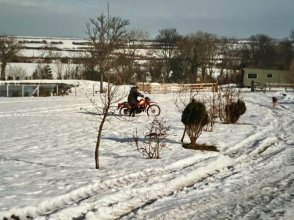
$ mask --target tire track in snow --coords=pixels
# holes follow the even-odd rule
[[[230,150],[224,152],[225,154],[233,158],[237,158],[246,153],[250,153],[250,149],[251,150],[256,148],[253,146],[258,146],[258,142],[263,142],[261,141],[268,137],[268,135],[273,129],[272,127],[268,127],[252,135],[241,141],[237,144],[236,145],[225,148]]]
[[[210,163],[205,163],[200,167],[193,169],[189,169],[183,176],[182,170],[180,178],[173,175],[168,178],[165,177],[166,173],[160,177],[156,176],[156,178],[160,178],[160,182],[156,181],[148,181],[143,184],[138,184],[134,187],[120,190],[116,192],[109,193],[105,196],[100,198],[95,198],[95,201],[82,203],[79,205],[80,215],[88,213],[92,210],[98,210],[93,214],[100,219],[117,219],[122,217],[161,198],[168,196],[178,191],[180,191],[184,188],[195,184],[195,182],[200,181],[205,178],[232,164],[232,159],[225,156],[220,156]],[[51,216],[54,219],[61,219],[61,216],[67,216],[75,212],[76,208],[74,207],[69,207]],[[148,190],[146,190],[146,185],[148,186]],[[166,178],[163,182],[162,178]],[[73,216],[76,218],[80,216]]]
[[[152,175],[145,179],[143,185],[141,179],[137,179],[135,180],[137,184],[133,185],[132,188],[128,187],[124,189],[119,188],[114,189],[104,195],[93,198],[94,201],[82,201],[79,205],[79,212],[77,213],[76,207],[68,207],[50,216],[55,219],[62,219],[62,216],[69,216],[73,213],[76,213],[75,219],[92,211],[90,210],[95,210],[94,215],[100,219],[118,219],[126,216],[133,212],[162,198],[167,197],[188,187],[192,186],[196,183],[201,181],[206,178],[218,173],[223,169],[245,163],[258,158],[258,154],[266,147],[270,146],[277,140],[271,138],[261,141],[255,151],[249,155],[245,155],[235,159],[222,155],[208,159],[213,160],[208,163],[202,160],[197,163],[197,167],[187,164],[180,169],[181,177],[177,177],[170,172],[176,168],[179,169],[179,165],[173,164],[174,169],[170,170],[169,173],[163,172],[162,174],[151,171]],[[190,168],[188,170],[184,170],[185,166]],[[146,191],[146,185],[148,185],[148,191]],[[198,166],[202,163],[203,161],[203,166]],[[160,182],[155,181],[159,178]],[[142,175],[140,178],[144,177],[146,175]],[[184,171],[186,175],[182,175]],[[108,183],[107,186],[111,186]]]
[[[67,194],[56,197],[42,202],[35,207],[31,206],[20,208],[14,208],[10,210],[0,213],[1,218],[7,217],[8,218],[13,215],[23,218],[26,216],[36,217],[45,215],[49,213],[56,212],[56,210],[61,210],[66,207],[71,205],[75,207],[75,204],[79,204],[83,201],[94,196],[99,196],[99,194],[106,194],[106,200],[110,199],[109,198],[109,191],[114,192],[116,191],[121,192],[122,189],[130,187],[134,182],[138,185],[145,184],[150,179],[152,179],[148,182],[154,182],[151,184],[156,184],[156,179],[161,177],[162,178],[171,179],[175,172],[181,172],[186,169],[191,170],[197,166],[200,162],[207,163],[206,160],[212,160],[216,157],[217,153],[212,153],[204,156],[197,154],[189,158],[181,160],[162,168],[148,168],[141,172],[134,173],[126,175],[122,177],[108,180],[83,187],[73,191]],[[123,193],[125,192],[123,189]]]
[[[180,219],[251,219],[261,219],[258,217],[263,212],[268,213],[267,217],[263,217],[262,219],[280,219],[278,211],[271,208],[271,205],[279,203],[280,207],[287,206],[291,200],[291,195],[288,194],[290,189],[294,187],[293,178],[287,174],[286,174],[280,178],[280,183],[262,188],[260,186],[262,181],[258,179],[252,184],[243,184],[239,182],[239,187],[242,186],[242,190],[235,189],[233,192],[220,191],[220,185],[226,185],[226,189],[231,181],[225,182],[218,182],[218,184],[210,187],[209,191],[197,194],[198,189],[207,187],[203,184],[196,184],[193,188],[182,193],[171,197],[169,201],[173,204],[173,200],[181,200],[180,205],[175,205],[162,212],[153,212],[156,206],[160,209],[161,207],[160,201],[148,210],[140,210],[140,212],[128,216],[124,219],[179,219],[172,216],[182,217]],[[208,179],[205,184],[215,184],[216,179]],[[276,217],[269,218],[270,215]],[[182,202],[186,199],[188,202]],[[236,180],[233,181],[237,184]]]
[[[246,166],[251,162],[255,163],[259,163],[265,159],[265,158],[269,160],[272,159],[264,155],[267,148],[277,145],[277,139],[270,137],[258,143],[258,146],[255,151],[252,152],[248,155],[244,155],[240,157],[235,159],[231,159],[231,163],[224,166],[222,171],[218,165],[215,167],[221,171],[219,172],[215,172],[207,176],[207,180],[203,183],[205,176],[201,181],[195,182],[192,186],[190,192],[194,193],[198,188],[200,183],[201,185],[209,184],[222,184],[220,183],[215,183],[216,181],[214,176],[224,176],[228,178],[232,175],[234,175],[234,171],[230,171],[235,167],[241,166]],[[197,216],[197,218],[202,219],[214,219],[215,215],[213,218],[206,217],[200,218],[199,216],[195,215],[195,204],[186,203],[179,206],[174,207],[163,213],[158,214],[158,212],[155,212],[155,216],[152,216],[152,219],[171,219],[171,216],[180,216],[184,219],[193,219]],[[197,212],[203,210],[207,210],[203,212],[208,215],[210,209],[215,212],[219,209],[218,205],[223,202],[224,204],[220,207],[225,207],[226,201],[222,201],[222,197],[217,194],[209,194],[209,204],[207,201],[202,204],[197,199],[196,202]],[[136,211],[144,207],[143,205],[135,210],[135,214],[132,210],[128,214],[130,215],[124,215],[128,220],[132,217],[135,219],[146,219],[146,214],[148,217],[148,214],[144,213],[144,216],[140,218],[136,215]],[[246,197],[250,198],[254,198],[253,188],[249,185],[246,190],[248,190]],[[275,153],[270,152],[271,158],[282,151],[278,149],[274,149]],[[182,188],[182,191],[189,191],[189,186]],[[282,186],[279,192],[281,192],[286,188]],[[240,195],[236,193],[236,199],[238,199]],[[262,200],[263,195],[260,196],[259,200]],[[164,197],[158,197],[159,200]],[[281,179],[285,181],[285,177]],[[174,196],[172,194],[166,196]],[[154,207],[149,210],[154,210]],[[165,196],[164,199],[168,199]],[[239,210],[243,210],[240,207]],[[224,169],[226,167],[229,169]],[[278,193],[275,191],[276,195]],[[284,175],[287,176],[287,174]]]

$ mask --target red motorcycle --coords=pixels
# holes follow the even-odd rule
[[[156,116],[160,115],[161,110],[157,103],[153,101],[152,102],[148,96],[137,101],[136,115],[142,112],[147,112],[147,115],[150,116]],[[125,101],[125,102],[118,103],[118,106],[119,114],[126,115],[130,115],[130,113],[131,107],[129,103]]]

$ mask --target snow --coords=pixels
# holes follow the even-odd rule
[[[20,51],[22,56],[33,57],[43,57],[47,55],[49,55],[49,50],[48,52],[47,48],[51,48],[51,53],[55,54],[55,56],[64,57],[74,57],[81,56],[80,52],[81,48],[85,47],[84,45],[80,45],[78,44],[86,42],[86,39],[80,38],[73,38],[51,37],[53,38],[46,37],[20,36],[16,36],[17,40],[21,42],[26,48]]]
[[[77,93],[61,97],[48,97],[0,98],[0,218],[17,216],[24,220],[28,216],[39,219],[195,219],[294,219],[294,175],[293,171],[294,159],[294,125],[293,121],[294,105],[294,91],[287,91],[285,97],[281,91],[261,93],[242,92],[248,110],[239,120],[238,124],[228,124],[216,123],[212,132],[203,132],[197,142],[216,145],[221,152],[196,151],[182,148],[180,141],[183,130],[180,113],[174,105],[175,94],[147,94],[151,99],[158,102],[162,111],[161,117],[167,120],[170,129],[167,141],[167,147],[162,150],[160,159],[146,159],[137,151],[132,141],[133,132],[138,128],[138,134],[141,138],[152,120],[146,113],[139,114],[133,119],[110,115],[102,137],[100,151],[100,169],[96,171],[94,160],[95,141],[97,133],[96,128],[99,118],[82,110],[92,108],[89,98],[101,102],[99,94],[92,94],[93,83],[99,89],[99,82],[80,81]],[[272,96],[279,98],[277,107],[273,108],[271,101]],[[120,91],[128,91],[128,85]],[[112,110],[116,112],[116,106],[112,106]],[[185,142],[189,141],[186,136]]]

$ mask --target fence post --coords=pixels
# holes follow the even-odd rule
[[[22,97],[24,97],[24,85],[22,85]]]
[[[254,92],[255,88],[254,87],[254,80],[252,80],[251,83],[251,92]]]
[[[9,84],[7,84],[7,89],[6,87],[7,91],[7,97],[9,97]]]
[[[271,83],[268,83],[269,89],[270,92],[271,90]]]

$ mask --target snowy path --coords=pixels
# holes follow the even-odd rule
[[[133,128],[118,124],[104,139],[107,148],[102,150],[102,161],[108,165],[99,172],[83,167],[89,167],[88,158],[92,158],[93,148],[89,149],[82,145],[93,145],[93,132],[86,114],[79,113],[79,107],[89,105],[87,100],[80,98],[55,99],[50,101],[41,98],[38,102],[30,98],[25,102],[14,102],[7,99],[0,100],[0,122],[9,122],[0,128],[6,130],[1,135],[0,171],[2,176],[0,194],[4,199],[0,204],[0,218],[15,215],[24,219],[28,216],[38,219],[186,219],[241,219],[289,219],[293,218],[294,180],[293,170],[294,160],[294,150],[293,99],[284,102],[274,109],[268,101],[270,97],[252,93],[246,98],[247,112],[239,125],[216,125],[215,132],[203,134],[202,141],[218,140],[221,152],[192,152],[179,148],[180,130],[175,132],[171,139],[171,149],[166,152],[161,160],[153,161],[142,159],[121,136],[131,133]],[[178,113],[171,113],[169,118],[173,127],[177,128]],[[163,110],[173,103],[162,96]],[[144,121],[147,116],[138,116],[138,121]],[[114,117],[111,126],[117,123]],[[13,174],[4,168],[13,169]],[[43,122],[36,123],[41,117]],[[15,206],[15,199],[20,200]],[[23,181],[17,182],[21,176]],[[114,147],[119,143],[120,148]],[[47,138],[54,135],[54,139]],[[23,132],[29,130],[35,132]],[[232,139],[232,131],[235,135]]]

